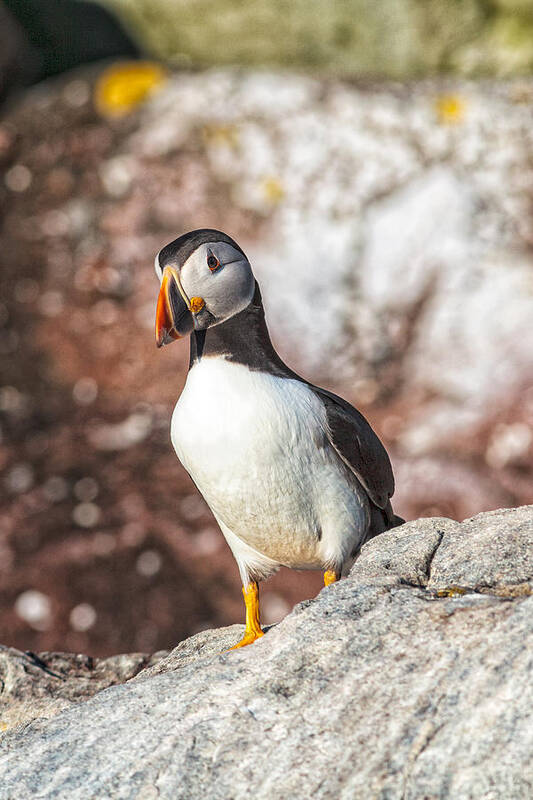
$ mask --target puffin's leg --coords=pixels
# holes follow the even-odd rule
[[[326,587],[339,580],[341,574],[332,570],[328,570],[324,572],[324,586]]]
[[[246,626],[243,638],[235,645],[229,649],[234,649],[242,647],[252,643],[257,639],[264,635],[259,623],[259,595],[258,584],[256,581],[252,581],[242,588],[246,611]]]

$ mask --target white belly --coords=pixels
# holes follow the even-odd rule
[[[369,513],[366,493],[354,490],[354,482],[328,442],[325,410],[319,398],[302,382],[274,377],[219,358],[203,358],[192,369],[172,416],[171,439],[177,454],[215,515],[235,552],[233,536],[277,564],[303,568],[319,568],[343,562],[367,531]]]

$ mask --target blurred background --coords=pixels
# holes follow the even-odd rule
[[[167,648],[200,629],[243,620],[237,567],[204,502],[178,463],[169,440],[169,419],[187,372],[188,343],[156,350],[153,329],[157,289],[153,257],[164,244],[189,229],[212,226],[229,232],[245,249],[261,282],[270,326],[279,352],[304,376],[346,396],[366,414],[392,453],[397,485],[394,508],[402,516],[441,515],[462,519],[484,510],[533,502],[533,2],[529,0],[336,0],[109,0],[101,5],[75,0],[5,0],[0,3],[0,615],[1,642],[24,649],[81,651],[96,655]],[[320,574],[284,571],[263,586],[263,620],[272,623],[322,586]]]

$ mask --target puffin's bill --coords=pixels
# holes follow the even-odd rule
[[[193,317],[183,297],[178,288],[176,275],[172,267],[164,268],[156,309],[156,322],[155,327],[156,343],[158,347],[162,346],[191,333],[194,327]]]

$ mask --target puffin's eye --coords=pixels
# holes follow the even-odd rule
[[[220,261],[215,257],[211,251],[208,255],[207,260],[207,264],[210,270],[213,272],[220,266]]]

